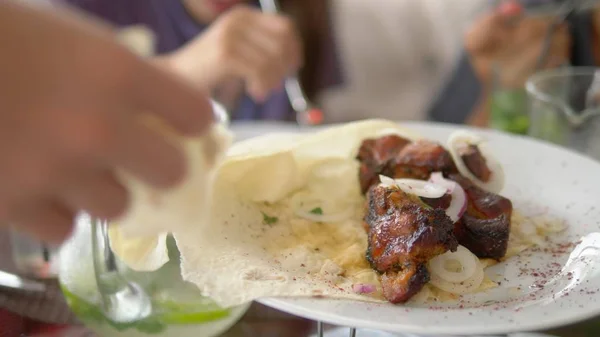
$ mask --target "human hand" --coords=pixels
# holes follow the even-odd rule
[[[291,20],[281,15],[267,14],[245,6],[237,6],[214,22],[207,32],[170,56],[168,62],[176,71],[203,87],[213,88],[224,81],[235,78],[239,78],[245,80],[248,92],[257,100],[263,100],[269,92],[279,86],[284,78],[292,72],[297,70],[302,65],[302,49],[299,37]]]
[[[465,45],[467,51],[481,80],[489,84],[492,77],[491,72],[492,64],[497,64],[501,70],[500,77],[501,84],[506,87],[522,87],[527,78],[531,76],[536,70],[537,63],[544,46],[544,41],[548,30],[555,17],[522,17],[522,9],[517,1],[509,0],[504,2],[492,12],[479,18],[466,34]],[[553,35],[545,64],[542,65],[542,69],[557,67],[568,61],[570,56],[570,35],[566,24],[561,24]]]
[[[141,119],[149,115],[160,118],[182,134],[194,135],[202,132],[212,119],[212,109],[207,98],[179,79],[138,58],[114,40],[110,30],[88,18],[83,19],[71,12],[30,8],[10,1],[1,1],[0,6],[0,43],[3,47],[0,65],[0,223],[9,224],[49,241],[60,241],[70,232],[75,212],[83,209],[94,216],[111,219],[120,215],[127,207],[128,193],[115,176],[115,168],[121,169],[156,187],[169,187],[180,181],[185,172],[185,159],[181,150]]]

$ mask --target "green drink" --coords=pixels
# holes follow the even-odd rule
[[[525,89],[506,89],[504,90],[496,90],[491,97],[490,108],[491,117],[490,124],[492,128],[512,133],[526,135],[529,128],[529,118],[527,113],[528,109],[528,97]]]
[[[73,236],[61,249],[59,263],[61,286],[67,302],[77,317],[88,327],[100,336],[134,337],[149,336],[203,336],[207,337],[220,335],[239,320],[242,315],[247,311],[249,304],[230,309],[222,309],[210,299],[202,295],[195,285],[182,280],[179,265],[179,253],[173,239],[169,239],[168,245],[170,261],[158,270],[153,272],[137,272],[126,268],[122,269],[125,277],[141,286],[151,299],[152,307],[152,314],[143,320],[127,323],[113,321],[104,314],[95,280],[91,245],[89,243],[91,237],[89,226],[78,225]]]
[[[241,316],[232,310],[222,310],[209,300],[204,303],[185,303],[170,301],[163,301],[153,298],[153,308],[160,312],[143,320],[132,323],[125,323],[115,322],[106,317],[102,311],[99,303],[93,303],[75,295],[63,287],[63,292],[68,303],[72,310],[83,323],[102,336],[140,336],[145,335],[152,336],[171,335],[184,336],[188,334],[192,336],[209,336],[219,334],[225,330]]]

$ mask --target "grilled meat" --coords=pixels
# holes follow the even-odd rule
[[[380,276],[380,280],[382,287],[384,297],[392,303],[403,303],[407,301],[421,290],[424,285],[430,281],[430,276],[425,264],[424,264],[406,266],[402,271],[388,271]]]
[[[467,194],[468,205],[465,213],[461,219],[455,224],[455,235],[459,243],[464,246],[477,256],[481,258],[487,258],[500,259],[506,255],[507,248],[510,231],[510,221],[512,213],[512,204],[510,200],[499,195],[484,190],[476,186],[468,179],[458,174],[453,174],[448,177],[460,184]]]
[[[407,194],[396,188],[377,185],[370,189],[368,193],[368,208],[365,222],[368,229],[368,243],[367,258],[373,269],[382,274],[381,279],[385,298],[394,303],[404,302],[420,290],[429,279],[428,273],[424,265],[428,260],[449,250],[456,251],[457,241],[453,234],[453,223],[442,209],[434,209],[424,204],[418,197]]]
[[[398,155],[390,159],[383,171],[383,174],[397,179],[402,178],[409,178],[427,180],[432,172],[439,171],[445,173],[453,173],[457,171],[456,167],[449,152],[444,147],[437,143],[427,140],[419,140],[408,145],[403,148]]]
[[[470,145],[460,148],[458,151],[468,170],[476,177],[480,180],[484,182],[488,182],[490,180],[492,173],[488,166],[484,157],[476,145]]]
[[[446,194],[439,198],[429,198],[421,197],[421,200],[425,203],[431,207],[436,208],[447,209],[450,205],[452,200],[452,196],[450,194]]]
[[[379,183],[379,175],[389,160],[395,156],[411,141],[397,135],[388,135],[373,139],[365,139],[362,143],[358,153],[357,158],[360,162],[360,167],[359,176],[362,192],[365,194],[372,185]]]

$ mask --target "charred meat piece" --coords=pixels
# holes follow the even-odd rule
[[[510,200],[499,195],[488,192],[476,186],[468,179],[458,174],[455,174],[448,177],[460,184],[467,194],[468,205],[465,214],[455,226],[455,234],[460,244],[464,246],[480,258],[502,259],[506,254],[510,230],[510,221],[512,213],[512,204]]]
[[[476,145],[468,145],[460,148],[458,152],[465,164],[468,170],[476,177],[480,180],[484,182],[488,182],[490,180],[492,173],[487,165],[486,161],[479,149]]]
[[[383,294],[386,299],[393,303],[403,303],[407,301],[421,290],[424,285],[429,282],[430,276],[425,264],[419,264],[417,265],[406,266],[402,271],[390,271],[381,275],[380,280],[383,290]]]
[[[387,135],[377,138],[367,139],[363,141],[359,150],[357,157],[359,161],[371,164],[381,164],[386,162],[390,159],[395,156],[407,145],[412,141],[397,135]]]
[[[388,163],[383,171],[383,174],[397,179],[402,178],[409,178],[425,180],[429,178],[431,173],[438,171],[445,173],[451,173],[458,172],[449,152],[442,146],[438,143],[426,140],[419,140],[404,147],[397,156],[393,157]]]
[[[421,197],[421,199],[424,203],[433,208],[440,208],[445,210],[445,209],[449,208],[452,200],[452,198],[451,194],[446,194],[439,198],[429,198]]]
[[[368,193],[368,208],[365,222],[368,229],[368,243],[367,258],[373,269],[382,274],[382,284],[385,296],[390,302],[397,303],[404,302],[413,294],[419,291],[428,280],[428,276],[422,265],[432,258],[449,250],[456,251],[457,243],[453,233],[454,225],[442,209],[434,209],[424,204],[418,197],[407,194],[397,188],[378,185],[371,188]]]
[[[379,183],[379,174],[381,174],[383,168],[389,160],[398,154],[411,141],[397,135],[387,135],[379,138],[367,139],[363,141],[358,153],[357,158],[360,162],[360,171],[359,175],[362,193],[366,193],[370,186]]]

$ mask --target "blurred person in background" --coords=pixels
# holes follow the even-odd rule
[[[319,89],[335,82],[337,75],[323,70],[325,62],[332,58],[333,49],[325,50],[327,36],[320,32],[327,32],[326,12],[323,2],[318,0],[281,0],[282,9],[291,16],[262,13],[256,2],[239,0],[125,0],[121,1],[103,0],[55,0],[54,3],[65,3],[119,26],[143,25],[152,30],[156,38],[157,62],[207,91],[226,107],[234,120],[264,119],[279,120],[291,120],[294,116],[283,88],[283,81],[286,76],[300,70],[300,76],[305,90],[312,99]]]
[[[493,64],[499,65],[502,87],[521,86],[533,72],[547,29],[555,17],[531,17],[524,15],[518,0],[507,0],[490,10],[490,0],[437,1],[387,0],[362,1],[358,0],[282,0],[281,4],[286,17],[261,13],[257,2],[241,0],[114,1],[104,0],[52,0],[70,4],[105,19],[119,26],[142,24],[149,26],[158,37],[158,52],[162,57],[160,62],[210,91],[215,98],[225,104],[234,119],[258,119],[293,120],[294,116],[282,84],[285,76],[299,69],[301,82],[309,99],[324,109],[326,122],[342,122],[371,117],[379,117],[400,120],[422,120],[489,125],[491,91],[494,81]],[[596,12],[589,11],[572,17],[558,28],[553,36],[548,58],[542,69],[552,68],[562,64],[585,65],[596,64],[590,56],[593,49],[585,44],[595,41]],[[474,15],[482,6],[489,9],[473,21]],[[553,3],[559,0],[539,0]],[[462,42],[464,30],[468,32]]]
[[[575,66],[596,66],[600,64],[600,12],[597,7],[571,15],[566,21],[559,24],[551,37],[547,56],[543,65],[538,63],[549,28],[555,22],[557,13],[531,16],[526,13],[527,6],[536,5],[545,5],[560,8],[566,1],[554,0],[505,0],[479,16],[466,32],[464,44],[464,53],[453,74],[432,110],[438,119],[450,122],[461,122],[461,119],[471,124],[482,126],[490,125],[492,117],[491,109],[496,108],[494,126],[509,131],[523,133],[527,131],[528,123],[527,119],[511,118],[512,113],[518,116],[526,116],[526,95],[524,88],[526,80],[537,71],[568,65]],[[440,106],[454,110],[456,114],[444,116],[438,113]],[[461,97],[461,100],[451,100],[450,97]]]
[[[326,122],[342,122],[372,117],[379,117],[400,120],[423,120],[435,115],[427,113],[432,99],[441,88],[460,55],[460,37],[479,0],[444,1],[382,0],[280,0],[284,16],[261,13],[257,1],[233,0],[120,0],[53,0],[54,3],[66,3],[120,26],[143,24],[151,28],[158,38],[159,62],[210,91],[215,98],[226,106],[235,120],[254,119],[294,120],[294,115],[282,86],[284,77],[299,69],[301,84],[309,99],[323,109]]]

